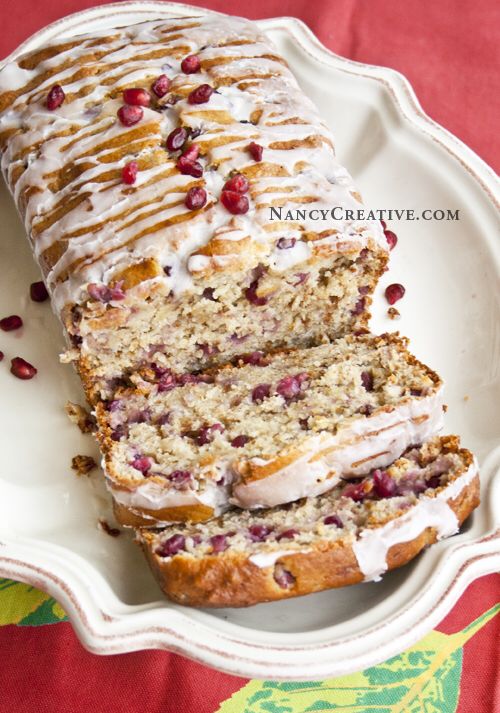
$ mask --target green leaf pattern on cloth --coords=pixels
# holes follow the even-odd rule
[[[0,578],[0,626],[9,624],[28,625],[38,625],[56,623],[67,619],[65,613],[58,603],[47,594],[31,586],[6,579]]]
[[[462,668],[463,645],[500,611],[500,604],[490,609],[463,630],[451,635],[433,631],[405,652],[365,671],[319,682],[277,682],[252,680],[220,706],[217,713],[324,713],[332,711],[350,713],[454,713],[457,708]]]
[[[454,713],[457,708],[462,668],[462,653],[464,644],[500,611],[500,603],[487,611],[463,630],[450,636],[434,630],[405,652],[365,671],[319,682],[279,682],[252,680],[219,707],[217,713],[328,713],[332,711],[350,713]],[[67,620],[65,613],[57,602],[47,594],[28,585],[0,578],[0,625],[13,624],[38,626]]]

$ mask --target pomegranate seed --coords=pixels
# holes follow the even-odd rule
[[[186,195],[185,202],[186,207],[190,210],[196,210],[202,208],[206,204],[207,200],[207,195],[206,191],[202,188],[198,187],[193,187],[189,189]]]
[[[152,459],[146,456],[136,456],[130,464],[133,468],[139,471],[144,475],[146,475],[150,469],[152,465]]]
[[[243,435],[239,435],[231,440],[231,446],[236,448],[240,448],[245,446],[251,439],[249,436]]]
[[[181,65],[181,70],[186,74],[192,74],[196,73],[200,70],[201,66],[201,62],[200,58],[196,55],[188,55],[182,60]]]
[[[322,522],[326,525],[334,525],[339,528],[343,528],[343,524],[342,521],[338,515],[334,514],[332,515],[326,516]]]
[[[296,578],[287,570],[281,565],[275,565],[274,579],[279,586],[284,589],[287,589],[291,587],[295,584]]]
[[[48,109],[52,111],[60,107],[63,103],[65,99],[65,94],[62,88],[59,84],[55,84],[50,90],[47,96],[46,105]]]
[[[307,374],[302,373],[298,375],[285,377],[281,379],[276,388],[277,393],[287,401],[292,400],[300,394],[302,389],[302,383],[307,380]]]
[[[184,485],[192,479],[192,475],[189,471],[175,470],[168,476],[168,480],[172,482],[177,486]]]
[[[253,159],[257,162],[259,162],[262,160],[263,152],[263,147],[255,142],[251,142],[248,147],[248,150]]]
[[[353,310],[351,310],[351,314],[354,315],[358,315],[362,313],[364,311],[365,307],[365,297],[361,297],[356,303]]]
[[[246,193],[249,188],[249,183],[246,177],[242,174],[236,174],[223,185],[223,191],[233,191],[239,193]]]
[[[393,305],[394,303],[398,301],[403,297],[405,293],[405,288],[400,283],[395,283],[388,286],[385,291],[385,296],[389,304]]]
[[[296,238],[280,238],[277,242],[277,248],[280,249],[289,249],[294,247],[296,243]]]
[[[265,525],[260,525],[256,524],[249,527],[248,533],[249,531],[250,538],[253,542],[257,542],[264,541],[268,536],[271,533],[272,529]]]
[[[122,179],[123,183],[130,185],[134,184],[136,180],[138,171],[138,165],[137,161],[131,161],[124,166],[122,170]]]
[[[189,161],[194,162],[198,158],[199,154],[199,144],[192,143],[189,147],[184,150],[182,154],[182,157]]]
[[[365,391],[371,392],[373,389],[373,377],[372,373],[367,371],[363,371],[361,374],[361,380],[363,387],[367,390]]]
[[[0,363],[4,358],[4,354],[1,350],[0,353]]]
[[[209,287],[208,287],[203,290],[202,297],[211,301],[216,301],[215,297],[214,296],[215,288]]]
[[[177,161],[176,165],[180,172],[184,175],[188,175],[192,176],[196,178],[200,178],[203,174],[203,168],[201,164],[197,161],[190,161],[182,156]]]
[[[170,374],[171,372],[169,368],[160,364],[153,362],[151,365],[151,367],[155,373],[155,377],[160,377],[166,374]]]
[[[222,190],[221,197],[222,203],[229,212],[236,215],[248,213],[249,208],[249,202],[247,197],[236,191]]]
[[[187,130],[183,127],[178,127],[168,134],[166,141],[166,146],[169,151],[176,151],[182,148],[187,138]]]
[[[148,91],[142,88],[130,88],[123,91],[123,100],[125,104],[135,106],[149,107],[151,99],[151,97]]]
[[[31,283],[30,288],[30,296],[33,301],[38,302],[42,302],[48,299],[49,296],[45,284],[41,281],[37,282]]]
[[[13,375],[20,379],[24,380],[28,380],[34,377],[37,373],[37,369],[27,361],[20,357],[16,357],[11,360],[11,366],[10,370]]]
[[[223,534],[218,534],[220,535],[215,535],[211,537],[209,541],[212,546],[214,553],[218,553],[222,552],[226,550],[228,546],[227,537]]]
[[[170,86],[170,80],[167,75],[163,74],[158,76],[156,80],[152,83],[151,88],[154,93],[158,98],[162,98],[169,90]]]
[[[398,241],[397,235],[392,231],[388,230],[385,230],[384,233],[385,236],[390,249],[391,250],[395,247]]]
[[[175,556],[179,552],[185,550],[185,537],[179,534],[176,534],[167,539],[166,541],[161,544],[157,551],[157,554],[163,557]]]
[[[267,304],[270,298],[266,297],[260,297],[257,295],[257,291],[259,280],[255,279],[245,291],[245,296],[248,301],[257,306],[262,306]]]
[[[138,123],[143,117],[144,112],[141,106],[133,106],[128,104],[123,106],[118,110],[117,115],[122,125],[128,127],[132,126]]]
[[[176,378],[173,374],[168,373],[163,376],[161,376],[159,380],[157,385],[158,393],[162,393],[170,391],[178,385]]]
[[[252,390],[252,401],[256,403],[262,402],[264,399],[269,397],[271,392],[271,384],[261,384],[257,386]]]
[[[200,104],[207,103],[214,91],[213,87],[208,84],[201,84],[192,91],[190,93],[187,98],[189,104]]]
[[[342,496],[347,497],[357,502],[361,502],[365,498],[367,493],[364,480],[361,482],[347,485],[342,492]]]
[[[103,303],[107,303],[113,300],[120,300],[125,298],[125,294],[122,288],[123,282],[121,281],[112,287],[103,284],[91,283],[87,285],[87,292],[91,298]]]
[[[380,224],[381,224],[383,230],[385,231],[387,227],[387,225],[385,221],[384,220],[380,220]]]
[[[396,493],[397,488],[397,484],[385,470],[377,469],[373,471],[372,476],[375,493],[382,498],[391,497]]]
[[[241,356],[243,363],[252,365],[256,366],[260,366],[265,365],[264,357],[264,353],[260,351],[257,351]]]
[[[17,315],[11,315],[0,320],[0,327],[2,330],[7,332],[16,330],[23,326],[23,321],[21,317]]]
[[[275,537],[277,541],[281,541],[283,539],[293,539],[296,535],[300,534],[298,530],[293,528],[284,531]]]
[[[427,487],[433,488],[434,489],[440,486],[441,482],[441,476],[437,475],[433,475],[427,482]]]
[[[223,433],[225,429],[222,424],[218,423],[213,424],[213,425],[201,428],[198,432],[195,438],[196,441],[199,446],[205,445],[213,441],[217,432]]]

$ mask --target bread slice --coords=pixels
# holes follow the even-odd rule
[[[173,526],[158,532],[146,530],[139,531],[137,536],[165,594],[174,601],[186,605],[208,607],[238,607],[287,598],[379,578],[385,572],[407,563],[429,544],[454,534],[479,502],[479,481],[477,466],[471,453],[460,448],[457,436],[434,438],[421,447],[413,447],[385,470],[376,469],[363,479],[339,485],[329,493],[314,499],[307,499],[289,506],[258,512],[234,510],[213,521],[199,525]]]
[[[98,434],[102,446],[107,481],[117,505],[116,514],[122,524],[154,526],[173,521],[203,521],[226,510],[231,502],[247,509],[269,507],[322,493],[334,487],[340,477],[355,477],[393,462],[409,445],[424,441],[437,433],[442,425],[442,384],[438,376],[406,351],[406,341],[395,335],[374,336],[368,334],[341,338],[332,344],[265,355],[260,352],[243,356],[238,364],[199,374],[175,374],[155,366],[134,376],[135,388],[119,391],[113,401],[97,406]]]
[[[333,136],[269,39],[248,20],[218,15],[161,19],[54,41],[6,64],[0,72],[0,149],[5,177],[25,223],[57,313],[61,316],[72,346],[65,358],[76,362],[91,402],[110,397],[119,380],[152,358],[165,367],[185,372],[224,362],[242,351],[314,344],[366,326],[370,296],[388,261],[388,244],[379,222],[357,217],[363,204],[350,176],[335,158]],[[207,201],[198,207],[186,203],[189,191],[203,189]],[[197,55],[200,67],[186,73],[181,63],[189,55]],[[140,102],[124,105],[126,89],[142,91]],[[125,181],[123,172],[134,161],[138,172],[133,185]],[[168,138],[174,130],[184,132],[185,140],[176,147]],[[205,101],[198,103],[192,95],[201,86],[209,89]],[[55,86],[62,103],[50,101]],[[165,87],[160,92],[157,82],[162,76]],[[122,121],[123,108],[133,115]],[[228,184],[237,174],[241,184]]]

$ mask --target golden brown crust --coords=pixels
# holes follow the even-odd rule
[[[203,504],[180,506],[168,508],[164,508],[157,510],[136,507],[132,508],[127,507],[113,500],[113,505],[114,513],[117,520],[121,525],[136,528],[157,526],[158,522],[187,522],[196,523],[203,522],[214,516],[214,509]]]
[[[280,557],[277,562],[295,577],[294,585],[288,589],[281,588],[274,579],[273,567],[261,568],[250,562],[245,553],[232,554],[228,557],[211,555],[200,559],[179,557],[163,560],[153,550],[154,533],[142,532],[140,538],[145,555],[163,590],[170,599],[184,605],[210,607],[241,607],[299,596],[328,589],[359,583],[364,579],[351,544],[340,540],[332,542],[321,541],[308,553],[298,553]],[[436,528],[427,527],[413,540],[392,545],[387,554],[387,571],[397,568],[407,563],[426,547],[437,540]],[[479,503],[479,474],[453,499],[448,499],[448,504],[453,510],[460,526]]]

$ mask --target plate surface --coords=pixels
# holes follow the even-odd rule
[[[83,402],[83,395],[72,368],[57,363],[63,344],[60,326],[47,305],[30,302],[27,286],[39,277],[24,232],[4,184],[0,187],[2,291],[0,298],[0,316],[19,312],[26,321],[22,331],[1,335],[0,346],[6,357],[0,368],[0,426],[3,444],[0,471],[0,575],[33,584],[59,599],[84,645],[96,653],[117,653],[146,648],[167,648],[231,673],[257,678],[309,680],[345,674],[378,663],[410,646],[440,621],[474,577],[500,570],[500,519],[492,504],[500,502],[500,331],[499,327],[500,245],[496,176],[476,155],[423,113],[406,79],[391,70],[359,64],[333,55],[295,18],[277,18],[259,23],[289,62],[305,92],[315,101],[336,135],[339,158],[350,169],[371,208],[460,209],[460,221],[390,223],[400,237],[388,273],[383,277],[374,302],[374,330],[398,330],[410,337],[414,353],[442,374],[447,383],[446,433],[459,432],[465,445],[477,453],[481,465],[483,502],[460,535],[433,547],[408,566],[385,576],[382,581],[243,610],[189,610],[166,602],[128,532],[113,540],[96,527],[99,517],[110,519],[109,501],[99,475],[77,479],[69,467],[75,454],[98,455],[95,443],[70,424],[62,408],[67,400]],[[52,38],[164,16],[201,14],[199,9],[162,2],[126,2],[85,11],[59,21],[33,36],[14,54],[31,49]],[[404,283],[407,291],[397,323],[387,319],[383,290],[393,281]],[[38,377],[24,383],[9,375],[8,359],[20,354],[39,368]]]

